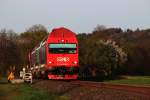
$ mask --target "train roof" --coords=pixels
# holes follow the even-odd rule
[[[75,33],[68,29],[64,27],[59,27],[61,28],[57,28],[53,29],[51,33],[50,32],[50,37],[75,37],[77,35]]]
[[[47,41],[50,42],[54,42],[59,40],[60,41],[64,39],[65,40],[69,42],[77,42],[76,35],[75,33],[68,29],[63,27],[59,27],[61,28],[56,28],[52,30],[52,31],[49,35]]]

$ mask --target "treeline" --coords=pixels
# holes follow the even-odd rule
[[[19,71],[29,63],[28,60],[28,55],[31,50],[48,34],[47,30],[44,26],[40,25],[33,25],[32,27],[28,28],[25,32],[21,33],[15,33],[14,31],[10,30],[2,29],[0,32],[0,74],[4,75],[8,75],[7,74],[10,70],[15,69],[16,73],[19,74]]]
[[[104,78],[113,78],[114,76],[123,74],[124,75],[150,75],[150,44],[150,29],[143,30],[137,29],[134,31],[130,29],[128,29],[124,31],[120,28],[107,28],[103,26],[98,25],[94,30],[93,32],[88,34],[86,33],[78,34],[78,36],[80,47],[80,58],[82,69],[79,71],[81,71],[81,75],[85,76],[89,75],[90,77],[92,76],[96,76],[96,79],[102,77],[101,79]],[[98,42],[103,40],[103,43]],[[103,45],[106,44],[108,45]]]
[[[120,28],[107,28],[104,26],[98,26],[90,33],[83,33],[77,34],[77,36],[79,43],[79,50],[80,56],[79,54],[80,62],[80,76],[83,78],[89,78],[94,77],[100,79],[113,77],[117,75],[123,74],[132,75],[150,75],[150,62],[149,64],[150,58],[150,29],[142,30],[138,29],[134,31],[130,29],[128,29],[124,31]],[[18,71],[24,66],[28,64],[28,54],[44,37],[48,35],[48,31],[47,30],[44,26],[40,25],[34,25],[22,33],[16,33],[10,30],[4,30],[4,29],[0,31],[0,72],[1,74],[5,74],[12,66],[16,66],[16,71]]]

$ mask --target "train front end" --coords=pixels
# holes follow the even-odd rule
[[[65,28],[60,28],[58,29],[54,29],[49,36],[47,40],[47,66],[46,68],[49,80],[50,79],[77,79],[78,75],[79,68],[78,51],[78,41],[77,41],[75,33]]]

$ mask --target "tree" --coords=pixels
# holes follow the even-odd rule
[[[13,41],[14,37],[13,39],[13,35],[9,35],[13,33],[8,33],[11,31],[7,30],[9,31],[3,29],[0,33],[0,60],[1,58],[0,63],[0,71],[2,75],[6,75],[7,70],[11,69],[10,68],[10,66],[17,66],[19,69],[18,65],[20,64],[20,55],[18,47],[16,43],[16,42]]]
[[[28,55],[30,51],[31,53],[31,50],[43,40],[48,34],[48,33],[45,27],[41,25],[35,25],[31,26],[28,30],[27,28],[26,32],[22,33],[19,38],[18,41],[21,52],[22,63],[23,65],[27,65],[28,63]]]
[[[107,30],[105,29],[107,28],[103,25],[98,25],[94,28],[93,33],[96,32]]]
[[[126,61],[127,57],[126,53],[117,45],[116,46],[116,42],[110,40],[106,41],[100,40],[95,37],[93,37],[89,35],[83,34],[79,34],[78,37],[79,41],[80,59],[81,68],[80,69],[81,73],[80,71],[81,76],[88,77],[96,77],[98,79],[102,79],[107,77],[115,73],[116,70]]]

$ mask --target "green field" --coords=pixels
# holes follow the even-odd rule
[[[53,94],[49,94],[48,92],[40,90],[35,89],[29,84],[15,84],[7,83],[7,81],[5,79],[1,79],[0,82],[0,100],[65,100],[67,99],[60,96]]]
[[[124,75],[125,79],[120,79],[114,80],[104,81],[108,83],[119,84],[126,84],[133,85],[137,85],[150,86],[150,76],[125,76]]]

